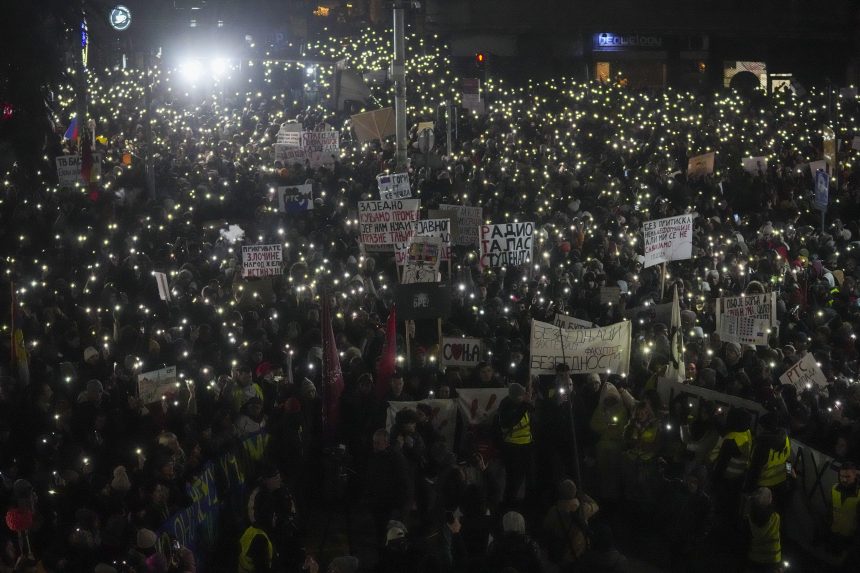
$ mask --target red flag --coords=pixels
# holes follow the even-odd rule
[[[323,430],[326,441],[332,445],[336,439],[339,420],[340,398],[344,388],[344,383],[338,350],[336,345],[332,327],[330,300],[328,294],[324,292],[321,313],[323,362],[322,366],[323,404]]]
[[[390,379],[394,372],[396,365],[396,306],[392,305],[386,324],[386,339],[377,369],[376,392],[377,398],[382,399],[388,391]]]

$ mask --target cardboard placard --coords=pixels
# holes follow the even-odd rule
[[[687,214],[678,216],[643,222],[644,248],[644,268],[667,262],[690,259],[692,255],[693,223],[693,214]]]
[[[388,201],[358,201],[358,214],[361,242],[366,250],[374,250],[378,247],[392,247],[398,243],[407,243],[412,236],[411,223],[418,220],[420,205],[420,199],[399,199]]]
[[[312,190],[312,184],[302,184],[304,185],[278,187],[278,201],[279,211],[285,213],[296,213],[308,211],[314,209]]]
[[[529,222],[509,223],[489,225],[483,225],[479,226],[480,263],[482,268],[487,267],[494,268],[504,266],[518,266],[531,263],[533,250],[534,223]]]
[[[443,366],[455,366],[474,367],[484,360],[484,353],[482,340],[478,338],[443,337],[440,363]]]
[[[806,353],[802,358],[788,369],[780,378],[780,383],[793,385],[800,391],[811,388],[815,385],[824,388],[827,384],[827,378],[821,370],[817,362],[811,353]]]
[[[257,245],[242,246],[242,278],[277,276],[282,274],[283,255],[282,250],[282,244]]]
[[[396,173],[392,174],[383,174],[377,175],[377,183],[381,200],[388,200],[408,198],[412,197],[412,191],[408,173]]]
[[[478,245],[478,229],[482,222],[482,207],[475,207],[451,204],[439,204],[439,211],[452,211],[456,212],[456,231],[452,231],[455,245],[475,247]]]
[[[161,401],[166,394],[178,391],[178,382],[176,370],[176,366],[171,366],[157,370],[138,374],[137,378],[138,396],[144,405],[155,403]]]

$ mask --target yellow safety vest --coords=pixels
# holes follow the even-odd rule
[[[726,467],[724,477],[731,479],[741,478],[749,467],[752,449],[752,436],[750,430],[742,432],[730,432],[719,439],[711,452],[710,459],[711,463],[715,462],[718,457],[724,441],[734,441],[740,451],[740,455],[732,457],[728,462]]]
[[[642,432],[639,437],[639,443],[636,447],[636,453],[639,459],[645,461],[649,461],[654,458],[655,452],[650,449],[650,446],[653,445],[657,438],[657,427],[650,423]]]
[[[780,450],[776,450],[770,449],[767,462],[762,468],[758,480],[758,486],[763,487],[773,487],[783,483],[787,478],[787,474],[785,466],[789,459],[791,454],[791,448],[790,439],[786,436],[784,448]]]
[[[748,555],[749,560],[758,564],[773,564],[782,562],[781,550],[780,529],[780,518],[778,512],[773,512],[768,521],[762,528],[758,526],[747,517],[751,533],[751,537]]]
[[[860,491],[856,492],[853,496],[845,496],[838,490],[838,486],[834,485],[831,490],[832,504],[832,515],[833,519],[831,527],[831,532],[845,537],[853,537],[857,530],[857,509],[860,502]]]
[[[504,442],[516,445],[526,445],[532,443],[532,435],[530,425],[530,417],[528,412],[526,412],[521,419],[504,438]]]
[[[252,542],[257,535],[262,535],[266,541],[268,557],[268,562],[270,566],[274,555],[274,547],[269,537],[265,531],[252,525],[247,528],[240,539],[240,553],[238,563],[238,573],[255,573],[255,567],[249,553]]]

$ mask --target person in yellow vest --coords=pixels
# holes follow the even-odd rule
[[[745,522],[748,542],[747,558],[749,571],[764,573],[777,573],[781,571],[783,564],[782,559],[780,529],[780,516],[773,507],[773,496],[769,488],[763,487],[756,490],[751,499],[751,506]]]
[[[844,462],[841,467],[838,474],[838,483],[834,484],[831,490],[830,536],[832,545],[835,550],[840,552],[856,545],[858,536],[860,519],[860,484],[858,480],[858,472],[856,466],[850,462]]]
[[[748,412],[734,407],[728,412],[725,428],[721,431],[721,435],[710,454],[711,471],[716,512],[716,527],[727,532],[734,531],[738,524],[740,505],[740,496],[743,489],[752,451],[752,439]]]
[[[504,503],[509,506],[515,503],[520,488],[525,481],[527,497],[532,486],[533,476],[533,446],[532,423],[533,410],[530,391],[519,384],[513,382],[508,389],[508,396],[502,400],[499,406],[498,418],[502,434],[502,454],[505,471]]]
[[[248,526],[240,538],[239,543],[238,573],[273,573],[273,566],[276,557],[275,548],[270,533],[274,531],[276,516],[270,504],[259,504],[254,513],[255,521]]]
[[[791,463],[791,441],[785,430],[780,425],[778,415],[772,412],[762,416],[759,420],[759,432],[755,440],[747,476],[747,492],[757,487],[769,487],[774,494],[775,506],[778,512],[782,513],[790,493],[794,473]]]

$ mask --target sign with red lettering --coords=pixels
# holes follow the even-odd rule
[[[444,337],[443,340],[440,360],[441,366],[456,366],[473,367],[478,365],[484,358],[482,339],[474,338],[450,337]]]
[[[649,221],[643,223],[645,268],[666,262],[690,259],[692,255],[693,217],[690,213],[679,216]]]
[[[282,274],[282,244],[242,246],[242,277],[259,277],[276,276]]]
[[[361,241],[366,251],[381,250],[392,250],[394,245],[398,243],[408,243],[413,233],[411,223],[419,219],[420,199],[397,199],[395,200],[363,201],[358,202],[358,218]]]

